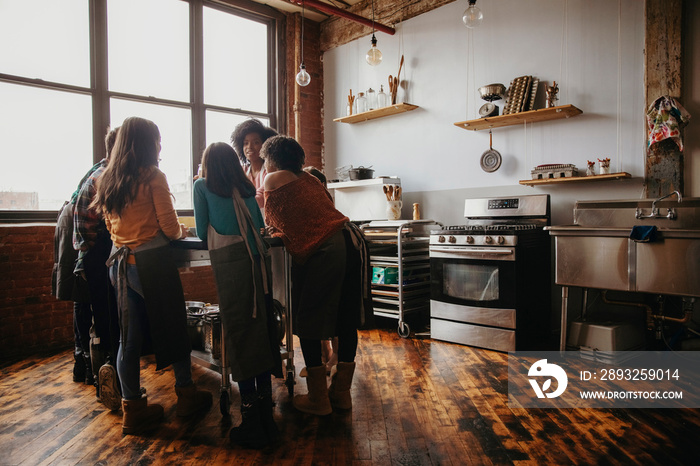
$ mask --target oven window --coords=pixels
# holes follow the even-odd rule
[[[443,288],[442,293],[447,296],[455,298],[478,302],[487,301],[495,301],[499,299],[499,269],[498,265],[482,265],[444,262],[443,265]]]

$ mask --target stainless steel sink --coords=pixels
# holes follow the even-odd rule
[[[574,211],[574,224],[546,227],[555,240],[555,282],[560,285],[694,297],[700,297],[700,198],[686,198],[679,202],[675,199],[656,200],[578,201]],[[630,238],[633,226],[656,226],[656,236],[652,242],[636,242]]]

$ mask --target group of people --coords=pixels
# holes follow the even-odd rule
[[[306,413],[321,415],[352,408],[350,389],[355,368],[357,330],[369,312],[366,245],[361,231],[334,207],[333,200],[321,180],[304,170],[305,152],[295,139],[280,135],[254,118],[237,125],[229,143],[215,142],[203,151],[201,177],[194,182],[193,194],[196,234],[207,244],[216,283],[227,358],[233,380],[239,384],[242,423],[229,432],[231,443],[258,449],[273,442],[279,434],[273,415],[272,376],[282,376],[276,324],[273,314],[270,260],[265,236],[280,237],[292,258],[292,284],[293,332],[298,336],[306,368],[308,393],[294,396],[293,406]],[[172,365],[177,397],[176,415],[186,417],[209,410],[213,394],[197,388],[192,377],[184,297],[177,267],[170,254],[170,241],[186,237],[189,231],[178,219],[165,176],[158,167],[161,144],[159,128],[149,120],[131,116],[107,137],[107,158],[96,165],[83,181],[67,210],[72,212],[75,239],[72,244],[79,255],[72,270],[74,280],[99,275],[104,296],[89,288],[88,306],[92,308],[92,329],[108,355],[98,371],[98,397],[112,410],[123,409],[123,433],[134,434],[153,429],[164,416],[164,407],[147,401],[146,390],[140,386],[140,356],[149,350],[155,354],[157,370]],[[89,322],[76,303],[76,359],[73,379],[91,383],[79,362],[87,363],[82,322]],[[337,361],[328,387],[325,343],[337,336]]]

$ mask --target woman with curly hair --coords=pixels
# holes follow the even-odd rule
[[[278,134],[273,128],[264,126],[260,120],[251,118],[237,125],[231,136],[231,142],[241,162],[247,177],[252,181],[256,189],[255,197],[259,207],[262,209],[265,203],[263,182],[267,173],[263,161],[260,156],[260,151],[263,143],[269,138]]]
[[[261,152],[269,172],[264,183],[266,199],[266,220],[271,234],[282,239],[287,250],[292,257],[292,281],[293,329],[299,340],[307,371],[308,394],[294,396],[293,405],[302,412],[319,415],[328,415],[334,410],[348,410],[352,408],[350,389],[355,368],[355,358],[358,341],[357,330],[372,313],[367,268],[369,264],[367,246],[362,233],[348,218],[336,209],[329,193],[319,180],[303,170],[305,155],[303,148],[292,137],[278,136],[266,140]],[[322,340],[338,336],[338,358],[337,371],[332,375],[330,387],[326,386],[326,368],[322,361]]]

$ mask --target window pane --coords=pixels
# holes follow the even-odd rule
[[[90,87],[89,19],[88,0],[22,0],[22,1],[0,1],[0,45],[0,72],[8,74],[85,87]]]
[[[0,210],[58,210],[76,189],[82,177],[92,165],[92,112],[90,96],[4,83],[0,83],[0,151],[3,156],[2,170],[0,170]]]
[[[159,105],[116,99],[111,99],[111,127],[120,126],[125,119],[132,116],[137,116],[151,120],[158,126],[161,134],[161,160],[159,167],[167,177],[171,192],[175,198],[175,205],[177,209],[192,209],[192,185],[193,181],[191,155],[191,115],[190,110]]]
[[[209,8],[204,8],[204,99],[207,104],[248,110],[263,113],[268,112],[267,91],[268,87],[267,60],[268,55],[267,44],[267,26],[263,24]]]
[[[237,125],[250,117],[209,110],[205,112],[206,120],[206,145],[216,142],[225,142],[230,143],[230,137]],[[269,120],[264,118],[258,118],[265,126],[269,125]]]
[[[109,87],[111,91],[189,102],[189,6],[186,2],[170,0],[109,0],[108,5],[108,25]]]

